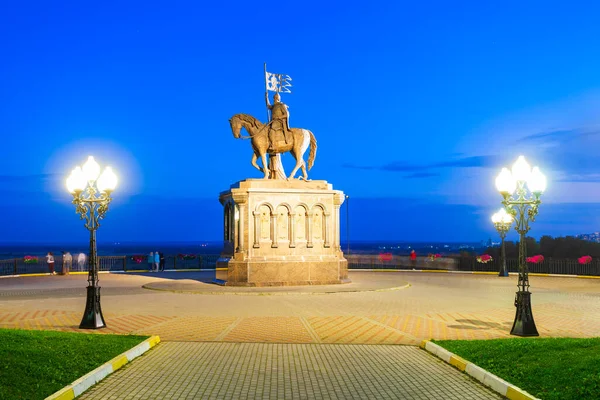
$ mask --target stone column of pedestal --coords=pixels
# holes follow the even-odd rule
[[[237,205],[239,209],[239,217],[237,230],[238,234],[238,240],[236,252],[241,253],[245,252],[244,243],[245,239],[248,235],[249,232],[246,229],[245,224],[245,220],[247,201],[248,197],[246,193],[241,194],[233,194],[233,200]]]
[[[331,214],[328,212],[324,211],[323,214],[323,234],[324,242],[323,246],[326,248],[330,247],[329,235],[330,227],[329,228]]]
[[[334,213],[333,217],[335,230],[334,231],[334,241],[333,245],[336,250],[341,251],[340,234],[340,208],[345,199],[344,193],[336,193],[334,196]]]
[[[296,247],[295,240],[295,215],[297,215],[293,212],[289,212],[289,220],[288,229],[290,242],[289,240],[289,246],[290,248],[294,248]]]
[[[229,239],[229,204],[225,202],[224,207],[223,221],[224,225],[224,238],[223,236],[224,241],[228,241]]]
[[[306,222],[307,248],[311,248],[313,247],[313,243],[312,242],[313,238],[312,231],[313,231],[312,226],[312,222],[313,212],[312,210],[307,213]]]
[[[278,240],[277,219],[277,215],[275,210],[273,210],[272,212],[271,210],[270,223],[270,231],[272,244],[271,245],[272,248],[277,248],[278,246]]]
[[[235,221],[235,212],[236,210],[234,202],[230,202],[229,224],[230,230],[229,228],[230,235],[229,239],[232,244],[232,247],[236,246],[235,245],[235,236],[236,232]]]
[[[253,248],[260,248],[260,215],[261,215],[260,211],[253,211],[254,221],[254,241]]]

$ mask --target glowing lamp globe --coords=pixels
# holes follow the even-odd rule
[[[512,194],[516,189],[516,182],[512,174],[507,168],[503,168],[498,176],[495,181],[498,191],[503,194]]]
[[[100,176],[96,182],[98,190],[101,192],[112,192],[116,187],[118,180],[117,176],[116,176],[111,167],[106,167],[104,171]]]
[[[497,212],[493,214],[491,218],[493,223],[495,224],[501,222],[501,217],[498,212]]]
[[[70,175],[67,179],[66,184],[67,188],[70,193],[74,193],[78,191],[83,191],[87,183],[85,176],[80,166],[78,166],[72,171]]]
[[[512,168],[512,175],[514,179],[518,182],[526,182],[529,180],[531,173],[531,168],[522,154],[513,165]]]
[[[503,208],[499,210],[500,220],[503,224],[508,224],[512,223],[513,219],[513,215],[509,214],[506,210],[507,209]]]
[[[69,193],[75,193],[75,189],[74,182],[72,174],[66,179],[66,186]]]
[[[99,175],[100,175],[100,167],[98,163],[94,160],[93,156],[89,156],[88,159],[85,164],[84,164],[82,169],[86,179],[89,182],[93,182],[97,180]]]
[[[540,194],[546,190],[547,184],[547,180],[545,176],[541,172],[537,166],[532,169],[532,171],[529,179],[527,183],[528,187],[531,192]]]

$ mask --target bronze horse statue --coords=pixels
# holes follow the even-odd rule
[[[268,124],[264,124],[252,116],[245,114],[236,114],[229,120],[233,134],[236,139],[241,137],[246,138],[241,136],[241,127],[245,128],[249,135],[254,153],[251,161],[252,165],[260,171],[264,173],[264,179],[269,179],[269,170],[267,167],[266,155],[268,154],[269,143],[268,132]],[[297,162],[288,179],[293,179],[297,171],[301,168],[304,180],[308,180],[307,168],[303,158],[303,156],[310,145],[310,150],[308,160],[308,171],[312,168],[316,154],[317,146],[316,140],[312,132],[306,129],[298,128],[291,128],[290,130],[292,140],[288,143],[277,147],[274,154],[290,152]],[[263,168],[260,168],[257,162],[257,158],[261,158]]]

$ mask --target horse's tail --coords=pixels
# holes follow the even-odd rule
[[[314,161],[316,156],[317,146],[317,142],[313,134],[310,130],[307,130],[310,136],[310,149],[308,161],[308,170],[310,170],[314,164]]]

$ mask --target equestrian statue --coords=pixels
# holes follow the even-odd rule
[[[290,93],[291,79],[288,75],[268,73],[265,66],[265,83],[266,87],[265,98],[269,120],[266,124],[247,114],[236,114],[229,120],[234,137],[239,138],[250,139],[253,151],[252,165],[264,174],[264,179],[294,179],[295,175],[300,168],[303,175],[300,179],[308,180],[307,170],[312,168],[316,154],[317,146],[316,140],[312,132],[306,129],[289,127],[289,115],[288,106],[281,101],[281,92]],[[290,152],[295,159],[296,164],[289,176],[286,178],[281,161],[281,154]],[[274,91],[273,104],[269,102],[268,91]],[[310,150],[307,164],[304,160],[304,154],[310,146]],[[249,136],[241,136],[242,127],[248,132]],[[262,169],[256,162],[260,158],[262,162]],[[268,164],[266,160],[267,153],[270,159]]]
[[[276,156],[283,153],[290,152],[296,161],[296,165],[287,179],[293,179],[298,169],[302,170],[303,180],[308,180],[308,175],[307,171],[311,169],[314,163],[317,147],[316,140],[312,132],[306,129],[298,128],[290,128],[288,131],[288,137],[287,142],[281,129],[271,133],[270,126],[271,122],[264,124],[257,119],[247,114],[236,114],[229,120],[233,134],[235,138],[250,138],[253,154],[251,162],[254,167],[264,173],[264,179],[278,179],[275,168],[271,169],[268,168],[266,157],[268,153],[272,163],[277,161]],[[250,137],[244,137],[240,134],[242,126],[248,133]],[[304,160],[304,154],[310,146],[309,156],[306,164]],[[262,162],[262,169],[256,162],[260,158]],[[269,139],[270,134],[274,139]]]

